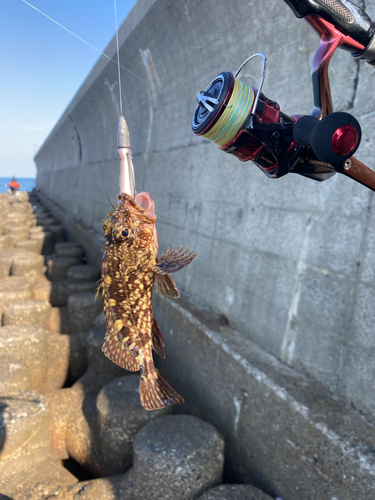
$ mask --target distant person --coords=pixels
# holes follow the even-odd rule
[[[19,191],[21,186],[17,181],[14,175],[10,183],[5,185],[5,187],[9,187],[12,193],[13,194],[18,191]]]

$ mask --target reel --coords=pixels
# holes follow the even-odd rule
[[[192,128],[194,134],[205,138],[217,145],[222,151],[235,156],[242,162],[253,161],[268,177],[277,178],[292,172],[320,181],[325,180],[344,168],[345,161],[354,154],[360,144],[361,130],[359,123],[353,116],[347,113],[332,113],[320,119],[314,116],[289,116],[282,112],[278,103],[269,99],[261,92],[267,69],[267,58],[263,53],[257,53],[245,60],[234,75],[229,71],[220,73],[197,98],[198,104],[193,115]],[[263,61],[263,70],[258,89],[250,87],[237,78],[244,66],[255,57],[261,57]]]
[[[255,115],[260,123],[294,123],[293,119],[281,113],[279,104],[265,97],[261,92],[267,69],[267,59],[264,54],[258,53],[247,58],[234,75],[229,71],[221,73],[209,84],[205,91],[200,93],[197,98],[199,103],[193,115],[192,126],[193,133],[197,136],[202,136],[217,145],[222,151],[235,156],[242,162],[252,160],[267,176],[274,177],[277,172],[277,159],[256,134],[251,134],[251,125],[248,120]],[[263,70],[260,82],[259,89],[251,88],[237,78],[240,72],[249,61],[258,56],[263,58]]]

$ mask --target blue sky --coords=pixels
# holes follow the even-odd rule
[[[1,74],[0,95],[0,177],[15,175],[21,177],[34,177],[36,173],[33,157],[89,73],[99,57],[98,53],[33,9],[21,0],[0,0],[0,70]],[[27,0],[33,5],[99,49],[103,51],[115,33],[114,0]],[[120,25],[135,3],[135,0],[117,0],[118,25]]]

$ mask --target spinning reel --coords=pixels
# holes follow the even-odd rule
[[[220,149],[244,162],[251,160],[270,178],[280,178],[291,171],[321,182],[339,172],[375,191],[375,172],[370,169],[353,157],[361,142],[361,128],[355,117],[346,112],[333,112],[328,73],[328,65],[333,54],[338,47],[351,52],[353,57],[364,59],[375,68],[375,25],[364,11],[348,0],[283,0],[290,6],[297,17],[304,17],[320,36],[320,44],[312,64],[312,75],[314,106],[311,116],[288,116],[281,111],[278,103],[269,99],[261,92],[267,69],[267,60],[265,54],[257,53],[246,59],[234,75],[228,71],[220,73],[197,98],[198,104],[193,115],[192,128],[194,134],[203,137],[216,144]],[[244,66],[255,57],[261,57],[263,61],[263,70],[258,89],[249,87],[237,78]]]

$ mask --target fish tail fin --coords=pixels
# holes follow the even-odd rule
[[[162,407],[183,403],[184,399],[164,380],[156,370],[155,370],[145,375],[141,373],[140,384],[140,397],[142,406],[149,411],[164,408]]]

